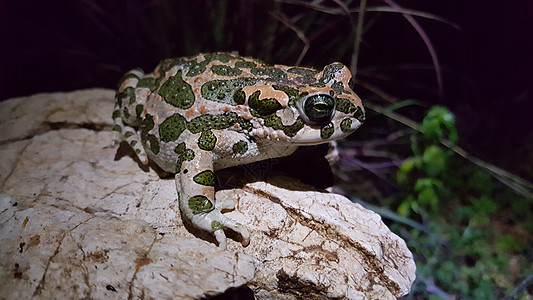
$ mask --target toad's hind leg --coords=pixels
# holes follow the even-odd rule
[[[224,209],[230,209],[234,207],[234,203],[228,201],[216,202],[215,197],[213,163],[213,156],[212,152],[199,149],[197,143],[187,143],[188,145],[178,146],[176,151],[179,155],[178,168],[175,179],[179,202],[180,209],[185,217],[190,220],[195,227],[213,234],[221,248],[226,248],[227,243],[224,229],[228,228],[233,230],[242,236],[242,244],[246,246],[249,242],[249,233],[245,226],[225,216],[221,211]],[[194,140],[195,135],[189,140]]]
[[[139,159],[144,165],[148,164],[148,158],[145,150],[142,144],[140,137],[134,128],[130,126],[123,124],[122,118],[115,118],[114,121],[114,125],[113,130],[115,133],[113,138],[113,142],[116,146],[122,141],[126,141],[132,148],[135,152]]]
[[[148,158],[145,150],[142,144],[141,139],[137,131],[133,126],[138,126],[142,120],[137,112],[136,114],[136,108],[140,104],[144,104],[145,99],[141,97],[136,97],[136,88],[139,81],[145,74],[141,70],[135,69],[125,74],[122,79],[116,94],[115,99],[116,100],[113,115],[113,119],[114,123],[113,130],[115,133],[113,139],[114,144],[118,144],[122,141],[126,141],[133,149],[143,164],[148,164]]]

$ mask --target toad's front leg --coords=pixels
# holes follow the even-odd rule
[[[197,145],[202,143],[190,142],[183,142],[176,147],[175,152],[179,155],[177,171],[175,179],[178,195],[180,209],[185,217],[190,220],[193,225],[202,230],[208,231],[214,235],[221,248],[226,248],[226,237],[224,231],[225,228],[229,228],[241,234],[243,245],[247,245],[249,241],[249,233],[245,226],[223,215],[221,209],[234,209],[234,202],[229,203],[225,202],[216,202],[215,197],[213,163],[214,156],[212,151],[204,150]],[[197,141],[201,139],[200,134],[192,135],[190,141]]]

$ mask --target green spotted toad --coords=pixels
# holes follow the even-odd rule
[[[124,75],[116,94],[116,103],[113,116],[118,141],[126,141],[136,152],[141,162],[147,164],[149,158],[165,171],[174,173],[180,209],[182,213],[193,225],[214,235],[220,247],[226,248],[225,227],[240,233],[244,246],[249,242],[249,233],[244,225],[238,223],[222,214],[221,210],[234,208],[234,203],[215,202],[214,171],[225,168],[271,158],[287,156],[303,145],[314,145],[345,137],[354,131],[362,124],[364,113],[361,101],[350,87],[351,75],[347,67],[339,63],[328,64],[322,71],[307,68],[278,65],[268,65],[256,59],[225,53],[209,53],[190,57],[163,60],[151,74],[145,74],[137,68]]]

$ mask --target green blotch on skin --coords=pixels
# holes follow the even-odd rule
[[[154,128],[154,123],[153,116],[149,114],[146,114],[144,118],[141,122],[139,128],[139,129],[141,132],[141,134],[143,134],[147,133]]]
[[[245,119],[234,112],[227,112],[219,115],[201,115],[187,122],[185,118],[179,114],[174,114],[168,118],[159,125],[159,134],[162,141],[167,142],[174,141],[178,139],[185,129],[194,134],[199,133],[203,133],[203,136],[199,140],[205,148],[209,148],[212,143],[213,137],[216,143],[216,138],[213,134],[212,138],[208,138],[208,135],[213,133],[204,133],[213,129],[220,130],[235,126],[236,123],[244,130],[250,131],[253,126],[250,121]],[[151,122],[143,121],[147,124],[151,124],[149,129],[146,125],[142,127],[146,133],[153,128],[153,119]],[[145,120],[153,118],[149,115],[146,115]]]
[[[190,198],[189,197],[188,204],[189,208],[193,211],[193,214],[205,213],[210,211],[214,209],[213,203],[205,196],[201,195],[197,195]]]
[[[347,132],[351,131],[352,120],[350,119],[344,119],[340,124],[341,131],[343,132]]]
[[[339,81],[340,82],[336,82],[330,86],[337,94],[347,93],[346,92],[344,89],[344,85],[343,83]]]
[[[364,110],[360,107],[356,107],[356,110],[354,114],[354,117],[361,122],[363,122],[365,119],[365,115]]]
[[[195,61],[188,62],[189,65],[190,63],[190,67],[189,70],[186,75],[188,77],[193,77],[205,72],[206,68],[206,65],[210,62],[206,60],[199,63]]]
[[[134,140],[130,142],[130,144],[132,147],[136,145],[137,143],[138,142]]]
[[[125,74],[120,81],[120,85],[121,84],[128,79],[132,78],[136,79],[140,79],[139,78],[135,73],[129,72]],[[137,71],[141,71],[141,72],[143,71],[139,69],[135,69]]]
[[[348,82],[348,86],[352,89],[353,89],[355,84],[354,81],[353,77],[350,77],[349,81]]]
[[[123,101],[129,98],[129,103],[131,104],[135,102],[136,98],[135,93],[135,89],[132,87],[128,87],[121,91],[116,94],[117,102],[121,108],[122,104],[123,106]]]
[[[159,140],[158,140],[156,136],[149,134],[148,136],[147,134],[146,141],[150,142],[149,143],[150,149],[154,154],[158,154],[160,150]]]
[[[292,125],[287,126],[283,126],[283,130],[286,135],[290,137],[291,137],[295,136],[298,132],[299,131],[304,127],[304,123],[301,119],[297,119]],[[279,118],[279,122],[281,122],[281,118]]]
[[[239,141],[232,146],[233,153],[235,154],[239,154],[241,155],[247,152],[248,150],[248,144],[246,141],[242,140],[240,141]]]
[[[214,186],[215,184],[214,175],[213,171],[209,170],[206,170],[199,173],[193,177],[193,181],[197,183],[198,184],[206,186]]]
[[[114,112],[113,110],[112,118],[115,119],[119,118],[121,117],[120,110],[115,110]]]
[[[122,132],[122,128],[118,125],[114,125],[112,129],[114,131],[118,132]]]
[[[248,103],[250,107],[258,112],[262,115],[267,115],[271,114],[284,107],[274,98],[259,99],[260,94],[261,92],[260,91],[256,91],[251,95],[250,96],[248,100]]]
[[[258,76],[268,76],[267,80],[274,81],[283,81],[287,79],[287,74],[282,69],[276,68],[251,68],[251,73]]]
[[[199,148],[206,151],[212,151],[214,148],[216,144],[217,140],[216,136],[210,131],[209,130],[201,133],[197,143]]]
[[[163,97],[166,102],[172,105],[181,109],[188,109],[193,105],[195,101],[195,97],[191,86],[182,79],[182,74],[180,70],[175,76],[170,77],[167,81],[163,83],[158,93]]]
[[[198,62],[199,57],[195,57],[183,58],[172,60],[165,63],[169,66],[165,66],[164,70],[166,71],[171,69],[174,65],[179,65],[183,68],[188,68],[188,72],[185,76],[189,77],[193,77],[205,72],[207,65],[212,61],[217,60],[226,63],[233,59],[243,59],[238,56],[233,55],[226,53],[209,53],[204,55],[204,61]]]
[[[153,118],[154,117],[149,114],[147,114],[143,120],[141,122],[139,128],[141,140],[146,149],[147,143],[148,142],[149,142],[149,146],[151,151],[155,154],[159,154],[160,148],[159,141],[157,137],[153,135],[148,133],[148,132],[154,128],[154,123]]]
[[[283,125],[281,118],[274,113],[266,116],[263,116],[253,109],[250,110],[251,114],[256,117],[263,118],[265,126],[270,127],[276,130],[282,130],[287,136],[292,137],[296,135],[304,126],[304,122],[299,118],[291,125]]]
[[[298,89],[292,88],[287,86],[279,85],[273,85],[273,89],[279,90],[285,92],[288,96],[289,97],[288,106],[294,107],[296,101],[308,95],[308,92],[304,92],[300,93]]]
[[[137,85],[137,88],[148,88],[153,91],[154,89],[155,91],[155,79],[151,77],[147,77],[140,79]]]
[[[192,119],[187,124],[187,129],[192,133],[198,133],[213,129],[220,130],[228,128],[233,126],[237,124],[244,130],[251,130],[253,126],[251,122],[238,115],[234,112],[226,112],[219,115],[202,115]]]
[[[185,161],[189,161],[193,160],[195,155],[193,150],[189,149],[187,149],[185,143],[183,142],[179,144],[178,144],[174,150],[177,155],[178,153],[178,159],[176,167],[176,173],[179,173],[181,169],[182,163]]]
[[[244,104],[246,99],[246,96],[243,90],[242,92],[242,89],[239,89],[234,93],[233,97],[233,101],[234,99],[235,103],[240,105]]]
[[[122,105],[122,100],[132,94],[131,91],[133,90],[134,92],[134,88],[130,86],[129,86],[122,90],[117,90],[115,97],[119,101],[119,105]],[[124,84],[125,81],[129,79],[138,79],[140,78],[136,75],[132,73],[128,72],[122,77],[118,85],[119,87]]]
[[[299,82],[303,84],[310,84],[315,82],[316,80],[314,76],[319,72],[317,71],[312,69],[308,69],[304,68],[295,67],[287,70],[288,73],[291,73],[299,75],[296,79]]]
[[[160,62],[159,66],[158,66],[157,70],[160,74],[162,78],[163,77],[165,73],[177,65],[182,65],[182,66],[187,64],[187,60],[183,58],[173,58],[169,59],[166,59]],[[156,80],[156,87],[157,85],[157,78]]]
[[[253,68],[257,66],[254,62],[244,61],[239,61],[235,63],[235,67],[238,68]]]
[[[183,132],[187,127],[187,122],[185,118],[179,114],[174,114],[162,122],[159,126],[159,134],[162,141],[167,142],[174,141],[178,139]]]
[[[355,112],[356,112],[357,109],[355,105],[346,99],[344,98],[335,97],[336,106],[336,110],[347,114],[351,114]]]
[[[157,70],[161,76],[156,79],[155,85],[158,86],[160,81],[165,74],[167,72],[176,66],[177,66],[181,69],[189,69],[185,76],[189,77],[196,76],[204,72],[208,61],[204,61],[200,63],[197,62],[197,57],[184,57],[180,58],[166,59],[161,62]]]
[[[131,88],[133,91],[134,92],[130,95],[129,99],[129,103],[130,105],[134,103],[135,103],[136,100],[135,89],[131,87]],[[129,86],[128,89],[130,88]]]
[[[226,63],[233,59],[242,59],[241,57],[227,53],[208,53],[204,55],[205,59],[205,61],[209,62],[214,60],[218,60],[222,62]]]
[[[133,132],[129,131],[125,133],[124,136],[125,138],[129,138],[129,137],[133,136]]]
[[[325,126],[321,128],[321,134],[320,134],[322,139],[328,139],[333,134],[334,130],[334,128],[333,123],[330,123]]]
[[[310,77],[314,78],[315,74],[318,73],[316,70],[312,69],[297,67],[293,67],[289,69],[286,72],[296,74],[305,77]]]
[[[316,87],[326,87],[326,85],[322,83],[313,83],[308,85],[311,85],[309,86]]]
[[[164,79],[164,75],[163,73],[160,77],[156,78],[155,83],[155,90],[153,91],[154,93],[157,88],[158,87],[161,85],[161,81]]]
[[[224,228],[224,227],[221,223],[217,221],[213,221],[211,224],[212,231],[220,230]]]
[[[144,106],[140,104],[135,107],[136,115],[138,117],[140,117],[144,109]]]
[[[245,78],[232,79],[228,80],[215,80],[207,82],[202,85],[201,91],[202,97],[208,100],[224,103],[231,105],[237,105],[234,99],[234,92],[246,86],[254,85],[258,81],[254,78],[245,77]]]
[[[289,96],[289,100],[293,100],[298,98],[299,97],[299,93],[298,89],[293,88],[288,86],[280,85],[274,85],[272,86],[275,90],[279,90],[284,92]]]
[[[341,70],[344,66],[343,64],[337,63],[332,63],[334,64],[327,65],[324,69],[323,75],[322,76],[319,80],[319,82],[325,84],[327,83],[334,78],[335,78],[335,73]]]
[[[126,119],[127,119],[131,116],[130,115],[129,111],[127,107],[124,107],[123,110],[123,114]]]
[[[242,72],[241,70],[237,68],[233,68],[229,66],[221,65],[214,65],[211,67],[211,71],[215,74],[223,76],[237,76],[241,74]]]

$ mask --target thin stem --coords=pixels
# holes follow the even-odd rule
[[[358,59],[359,55],[360,45],[362,37],[364,17],[366,5],[366,0],[361,0],[360,3],[360,11],[358,17],[357,25],[356,30],[356,34],[354,44],[354,50],[352,54],[351,64],[350,68],[353,78],[356,78],[357,70]]]
[[[439,61],[435,49],[430,41],[429,37],[417,21],[413,17],[413,16],[408,14],[402,13],[404,17],[411,25],[417,32],[422,39],[426,46],[430,54],[435,70],[438,88],[439,96],[443,97],[443,86],[441,70]],[[383,0],[393,8],[400,9],[401,7],[392,0]]]
[[[283,15],[274,14],[271,12],[269,14],[282,23],[294,32],[295,32],[298,37],[304,44],[304,46],[295,64],[296,66],[300,65],[300,64],[308,50],[310,46],[309,41],[303,32],[299,29],[287,18]]]

